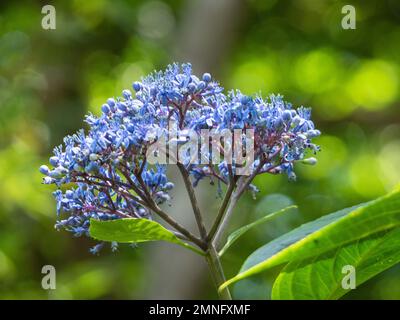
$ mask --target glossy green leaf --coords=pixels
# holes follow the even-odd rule
[[[235,282],[265,270],[274,266],[292,261],[301,260],[319,255],[356,240],[361,239],[375,233],[393,228],[400,225],[400,193],[398,190],[385,196],[365,204],[345,209],[308,223],[280,237],[258,249],[248,257],[238,274],[224,283],[220,288],[221,289]]]
[[[179,239],[174,233],[168,230],[157,222],[145,219],[126,218],[128,219],[122,219],[107,221],[102,221],[91,219],[89,232],[91,237],[98,240],[105,241],[114,241],[122,243],[133,243],[153,241],[165,241],[180,245],[191,250],[203,255],[201,251]]]
[[[342,283],[347,281],[348,272],[345,268],[349,266],[352,268],[350,272],[354,272],[354,279],[357,286],[383,271],[400,262],[400,227],[393,230],[387,231],[375,234],[343,246],[321,255],[301,261],[290,262],[283,270],[277,278],[272,289],[272,299],[337,299],[351,290],[345,286],[343,288]]]
[[[264,223],[286,212],[291,209],[297,208],[297,206],[293,205],[269,214],[255,221],[236,230],[228,236],[227,242],[225,243],[224,247],[220,250],[219,255],[222,256],[231,245],[244,234],[251,229]]]

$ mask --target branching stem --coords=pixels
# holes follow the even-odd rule
[[[198,246],[205,251],[207,247],[205,242],[194,235],[191,232],[181,225],[170,216],[163,211],[156,205],[155,206],[151,208],[156,214],[157,214],[165,221],[181,233]]]
[[[192,207],[195,217],[200,233],[202,239],[205,240],[207,239],[207,233],[202,216],[200,210],[195,194],[192,184],[190,180],[189,175],[184,165],[178,162],[177,166],[180,171],[187,191],[189,196]]]
[[[219,210],[216,218],[208,234],[207,239],[211,241],[213,238],[221,222],[224,215],[229,202],[233,191],[236,185],[236,181],[232,179],[228,186],[228,188],[225,195],[222,203]]]

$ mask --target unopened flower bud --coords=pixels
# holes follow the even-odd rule
[[[292,117],[291,111],[289,110],[285,110],[282,114],[282,116],[283,120],[288,121],[290,121]]]
[[[297,178],[295,173],[292,171],[288,173],[288,177],[290,181],[296,181],[296,177]]]
[[[317,163],[317,159],[313,157],[309,157],[311,158],[304,159],[300,162],[307,165],[316,165]]]
[[[49,174],[49,170],[48,166],[44,165],[43,165],[41,166],[40,166],[39,170],[42,174],[47,175]]]
[[[206,85],[207,84],[203,81],[200,81],[197,86],[198,91],[199,90],[201,90],[205,89]]]
[[[196,89],[196,85],[193,83],[189,83],[188,88],[187,86],[188,92],[193,93]]]
[[[108,100],[107,98],[107,103],[110,107],[114,107],[115,105],[115,100],[113,98],[109,98]]]
[[[169,190],[173,189],[174,187],[174,183],[170,182],[167,182],[164,187],[164,189]]]
[[[74,195],[74,192],[70,190],[68,190],[65,192],[65,196],[69,199],[72,199]]]
[[[131,98],[131,94],[130,90],[126,89],[122,91],[122,93],[125,99],[127,99],[127,100]]]
[[[106,114],[108,114],[110,112],[110,108],[108,104],[103,104],[101,110],[102,108],[102,111]]]
[[[211,75],[208,73],[204,73],[202,77],[202,80],[206,82],[210,82],[211,80]]]
[[[44,177],[43,180],[43,184],[52,184],[54,182],[54,178],[53,180],[52,178],[47,176],[48,177]]]
[[[320,136],[321,132],[318,130],[309,130],[306,134],[308,139],[309,137],[310,139],[313,138]]]
[[[242,95],[240,98],[241,105],[242,104],[246,104],[250,101],[250,97],[246,96],[247,95]]]
[[[132,86],[133,88],[136,92],[140,91],[142,87],[140,82],[134,82]]]
[[[54,156],[50,157],[49,161],[52,166],[57,166],[59,162],[59,158],[57,156]]]
[[[126,111],[127,109],[127,108],[126,104],[122,102],[118,102],[117,105],[118,109],[122,111]]]

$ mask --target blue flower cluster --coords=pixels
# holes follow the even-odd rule
[[[268,99],[243,95],[240,91],[233,91],[225,94],[221,86],[207,72],[200,78],[192,74],[191,64],[172,64],[165,71],[155,72],[139,82],[133,83],[133,93],[129,90],[123,90],[122,97],[111,98],[101,107],[102,113],[99,117],[89,114],[85,120],[90,128],[87,133],[82,130],[73,135],[64,138],[64,145],[54,148],[54,154],[49,161],[51,166],[42,165],[40,169],[46,184],[55,184],[60,188],[54,193],[57,203],[58,222],[55,227],[65,229],[77,236],[87,235],[90,218],[106,220],[130,217],[151,219],[153,210],[160,204],[170,201],[169,191],[175,186],[166,177],[166,164],[149,165],[146,156],[147,150],[162,136],[167,137],[171,129],[171,123],[176,124],[175,131],[184,135],[189,129],[198,132],[203,129],[212,129],[216,131],[242,129],[254,129],[254,162],[251,167],[259,173],[287,173],[290,179],[295,178],[293,167],[294,163],[303,159],[307,148],[315,151],[319,149],[310,140],[319,134],[310,118],[310,109],[302,108],[294,109],[279,96],[272,95]],[[195,185],[203,178],[217,179],[219,183],[228,183],[232,175],[232,165],[222,162],[218,165],[189,163],[186,159],[179,159],[186,167],[193,180]],[[314,159],[309,159],[305,162],[312,163]],[[207,158],[211,155],[200,155]]]

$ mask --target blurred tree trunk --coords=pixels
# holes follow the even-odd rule
[[[213,75],[218,74],[219,66],[223,63],[231,45],[237,35],[237,30],[244,13],[244,0],[193,0],[188,2],[184,9],[175,47],[175,55],[176,61],[183,62],[191,62],[195,73],[211,72]],[[152,280],[148,287],[147,297],[154,299],[182,299],[201,298],[201,289],[211,288],[212,284],[208,272],[206,264],[203,258],[180,248],[169,245],[162,245],[155,247],[149,262],[152,267],[150,276]],[[173,213],[185,226],[197,231],[187,193],[182,183],[176,183],[175,195],[172,206],[168,211]],[[207,214],[206,221],[211,221],[215,214],[210,209],[216,193],[215,186],[209,193],[205,191],[207,182],[203,181],[195,191],[204,214]],[[176,170],[175,181],[182,181]]]

